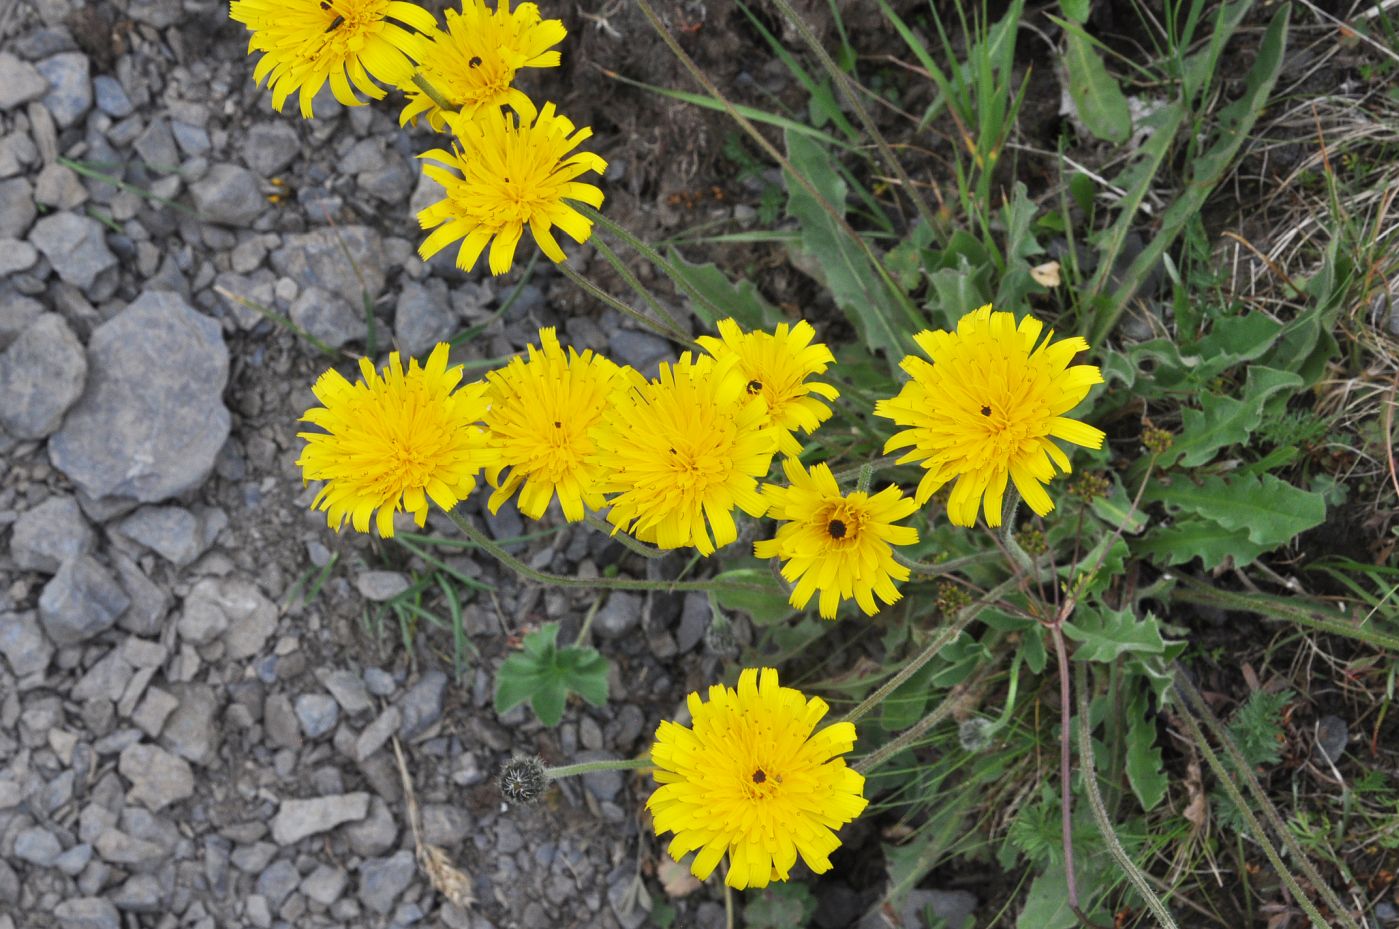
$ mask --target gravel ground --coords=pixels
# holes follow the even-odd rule
[[[452,557],[452,566],[496,588],[465,605],[465,625],[481,654],[458,682],[443,637],[418,636],[410,655],[394,627],[377,639],[364,626],[365,605],[402,589],[414,566],[397,548],[327,530],[295,468],[297,417],[313,402],[308,385],[330,361],[222,292],[271,306],[329,345],[360,353],[368,336],[360,292],[375,294],[376,340],[415,353],[494,313],[511,285],[417,260],[414,210],[434,198],[411,157],[429,138],[398,130],[392,106],[343,109],[325,95],[314,123],[271,112],[268,95],[253,88],[245,38],[220,4],[203,0],[7,0],[0,9],[0,517],[0,927],[267,927],[272,926],[635,927],[644,923],[657,845],[639,816],[646,783],[614,773],[567,782],[537,808],[509,808],[491,781],[498,764],[520,751],[554,762],[636,754],[688,691],[720,673],[702,641],[710,610],[702,597],[612,595],[592,627],[614,666],[611,703],[602,710],[571,706],[560,728],[545,731],[521,708],[499,717],[490,706],[494,670],[522,631],[559,619],[567,638],[596,598],[524,586],[492,563]],[[469,361],[519,352],[541,325],[557,325],[571,342],[645,369],[670,353],[667,344],[603,311],[561,316],[578,301],[564,278],[544,268],[505,316],[454,357]],[[532,564],[565,574],[647,571],[603,535],[570,528],[522,550]],[[467,876],[475,905],[448,904],[418,868],[392,736],[401,738],[428,841]],[[683,926],[723,925],[721,899],[712,885],[671,901]],[[292,590],[299,577],[336,557],[328,582],[308,605]],[[513,507],[485,523],[499,539],[525,531]],[[480,494],[463,507],[483,520]],[[72,170],[69,159],[108,177]],[[608,180],[623,182],[624,158]]]

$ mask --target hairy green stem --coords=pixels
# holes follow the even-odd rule
[[[691,344],[693,340],[690,336],[659,321],[651,319],[605,291],[570,267],[565,261],[555,265],[566,276],[587,293],[626,316],[631,318],[659,334],[682,344]]]
[[[1164,929],[1179,929],[1170,911],[1150,887],[1143,873],[1126,853],[1114,831],[1103,799],[1097,784],[1097,775],[1091,736],[1086,664],[1081,663],[1076,669],[1078,716],[1078,747],[1085,793],[1099,830],[1112,856]]]
[[[1086,922],[1081,912],[1077,889],[1072,830],[1071,760],[1070,733],[1071,703],[1069,669],[1064,639],[1061,628],[1062,622],[1057,621],[1049,625],[1059,671],[1061,712],[1060,758],[1061,825],[1067,898],[1069,907]]]
[[[413,76],[413,83],[426,95],[431,99],[436,106],[445,112],[454,113],[458,112],[458,107],[454,104],[431,83],[421,71],[416,71]]]
[[[663,319],[678,332],[684,328],[671,312],[663,306],[655,296],[631,271],[610,247],[599,237],[593,237],[591,241],[596,251],[609,263],[628,286],[645,300],[647,304],[658,319]]]
[[[724,583],[713,581],[662,581],[626,578],[578,578],[539,571],[512,555],[471,524],[464,516],[453,510],[448,515],[470,542],[483,550],[524,579],[537,583],[572,589],[654,590],[666,592],[689,591],[748,591],[762,593],[770,592],[768,588],[754,584]]]
[[[1250,792],[1257,801],[1265,816],[1304,875],[1315,887],[1325,903],[1347,929],[1362,929],[1339,898],[1316,869],[1305,851],[1296,840],[1267,796],[1252,769],[1234,742],[1227,729],[1204,700],[1182,669],[1176,666],[1173,686],[1186,700],[1185,714],[1187,718],[1194,708],[1215,735]],[[1191,718],[1192,734],[1198,726]],[[1246,812],[1241,804],[1240,811]]]
[[[652,762],[649,756],[639,758],[603,760],[546,768],[544,774],[551,779],[557,779],[604,771],[643,770],[652,767]]]
[[[589,527],[605,534],[617,541],[629,550],[648,559],[657,559],[664,558],[668,552],[649,545],[621,531],[614,531],[614,527],[593,513],[586,513],[584,521]]]
[[[851,767],[860,774],[868,774],[888,760],[911,745],[931,728],[939,724],[949,716],[961,697],[961,693],[949,693],[935,708],[897,737],[864,757]]]

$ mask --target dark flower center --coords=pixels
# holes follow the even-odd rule
[[[988,405],[983,405],[980,410],[981,415],[988,417],[992,415],[992,408]]]
[[[759,380],[755,379],[749,381],[747,385],[747,390],[751,395],[755,395],[761,392],[763,388],[763,383]]]
[[[755,784],[763,784],[767,779],[767,774],[761,769],[756,769],[752,775],[752,779]]]
[[[841,539],[845,537],[847,530],[845,523],[838,519],[831,519],[828,525],[828,533],[832,539]]]
[[[478,67],[482,64],[482,58],[479,56],[473,56],[468,63],[470,68],[474,69]]]

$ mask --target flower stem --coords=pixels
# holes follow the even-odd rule
[[[955,639],[983,607],[994,601],[1004,592],[1014,586],[1014,580],[1008,580],[999,585],[976,602],[963,609],[952,623],[942,629],[919,654],[912,659],[893,677],[843,717],[842,721],[855,722],[882,703],[887,697]]]
[[[470,542],[485,551],[525,580],[572,589],[603,589],[677,591],[734,591],[741,590],[761,593],[768,592],[768,588],[754,584],[724,583],[713,581],[661,581],[625,578],[578,578],[538,571],[512,555],[473,526],[464,516],[453,510],[448,515]]]
[[[647,317],[622,301],[612,296],[592,282],[585,278],[565,262],[560,262],[555,265],[577,285],[587,293],[621,313],[635,320],[644,326],[674,341],[687,345],[693,342],[690,336],[664,323]]]
[[[597,252],[604,257],[628,286],[645,300],[657,318],[662,318],[678,331],[683,328],[674,315],[662,305],[656,297],[626,266],[613,250],[599,237],[595,237],[592,241]]]
[[[659,559],[665,557],[667,552],[644,543],[624,532],[619,531],[592,512],[585,515],[585,523],[592,528],[600,532],[607,534],[631,551],[649,559]]]
[[[459,108],[448,100],[446,96],[431,83],[421,71],[416,71],[413,77],[413,83],[426,95],[430,98],[437,107],[445,112],[457,113]]]
[[[551,779],[557,779],[604,771],[623,770],[643,770],[652,767],[652,762],[649,756],[639,758],[602,760],[545,768],[545,775]]]

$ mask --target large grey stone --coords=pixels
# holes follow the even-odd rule
[[[8,238],[18,238],[24,236],[37,216],[33,187],[25,177],[16,177],[0,181],[0,236]]]
[[[48,498],[19,516],[12,528],[10,554],[18,567],[50,574],[56,573],[63,562],[77,555],[91,552],[95,541],[94,533],[83,516],[76,500],[72,496],[58,495]]]
[[[434,670],[425,673],[417,683],[406,692],[398,704],[402,718],[400,726],[400,737],[405,740],[411,739],[425,731],[441,718],[447,678],[443,672]]]
[[[272,822],[273,839],[280,845],[289,845],[309,836],[329,831],[344,823],[363,820],[369,812],[369,793],[358,792],[349,794],[333,795],[309,799],[284,799]]]
[[[4,655],[16,677],[23,678],[46,670],[54,654],[54,648],[45,637],[33,610],[24,612],[0,614],[0,654]]]
[[[60,315],[51,312],[37,319],[0,357],[0,396],[5,398],[0,405],[0,425],[12,436],[24,439],[43,439],[59,428],[64,414],[81,395],[87,372],[87,364],[82,345]]]
[[[118,771],[133,785],[127,795],[127,801],[142,804],[154,812],[170,804],[189,798],[194,793],[194,779],[192,769],[186,761],[155,745],[137,742],[123,750],[119,758]]]
[[[133,147],[147,167],[156,172],[166,172],[173,171],[179,166],[179,153],[167,120],[163,118],[155,118],[134,142]]]
[[[49,90],[42,96],[42,102],[52,115],[56,124],[62,129],[75,124],[88,112],[93,102],[93,90],[87,56],[80,52],[63,52],[44,59],[36,65],[37,70],[49,83]]]
[[[104,229],[96,220],[70,212],[60,212],[45,216],[36,223],[28,239],[48,260],[63,281],[85,290],[92,286],[98,275],[117,264],[117,259],[108,248],[104,236]]]
[[[363,290],[375,296],[383,289],[386,275],[382,240],[377,232],[367,226],[340,226],[320,229],[304,234],[288,236],[281,248],[271,253],[270,262],[279,275],[289,277],[306,287],[313,286],[338,293],[355,306],[362,305]]]
[[[392,909],[397,899],[407,888],[412,881],[415,871],[413,853],[407,850],[401,850],[392,856],[365,861],[360,866],[359,899],[366,907],[380,914],[386,914]]]
[[[284,121],[259,123],[251,127],[243,141],[243,158],[248,167],[261,176],[271,178],[294,161],[301,150],[301,142],[296,130]]]
[[[395,315],[394,332],[400,352],[415,357],[425,355],[437,342],[444,341],[455,333],[457,319],[449,305],[445,289],[439,281],[435,287],[409,281],[403,288],[399,296]]]
[[[0,52],[0,110],[7,110],[40,98],[48,91],[49,83],[40,72],[28,63],[7,52]]]
[[[295,703],[295,711],[303,732],[308,739],[316,739],[332,730],[339,718],[339,708],[334,698],[325,694],[304,694],[297,697]]]
[[[179,506],[146,506],[140,508],[119,522],[116,527],[120,533],[156,552],[176,565],[188,565],[205,552],[212,543],[217,534],[227,523],[227,515],[218,509],[207,509],[196,512]]]
[[[363,312],[357,311],[343,295],[315,286],[305,287],[291,304],[288,315],[291,321],[309,334],[332,348],[338,348],[351,341],[363,341],[368,335],[367,323]]]
[[[30,269],[38,262],[38,251],[26,241],[22,241],[14,238],[0,238],[0,280],[12,274]]]
[[[247,169],[237,165],[223,163],[213,165],[203,177],[191,185],[191,193],[200,216],[207,221],[232,226],[246,226],[254,220],[267,204],[261,193],[257,177]]]
[[[47,830],[37,826],[20,831],[14,838],[14,856],[19,859],[42,868],[51,867],[62,852],[62,847],[57,837]]]
[[[612,640],[618,639],[632,631],[640,621],[643,599],[639,595],[622,591],[613,591],[608,597],[607,601],[594,617],[594,629],[601,638]]]
[[[130,602],[124,591],[107,570],[89,555],[78,555],[65,562],[45,587],[39,599],[39,615],[45,631],[56,644],[63,646],[81,643],[111,627]]]
[[[162,729],[161,740],[172,752],[193,763],[206,766],[215,763],[221,739],[221,730],[215,720],[220,704],[219,699],[212,687],[201,684],[189,684],[172,688],[179,702]]]
[[[196,312],[176,293],[147,291],[113,319],[95,328],[89,344],[87,389],[48,443],[50,458],[80,489],[93,498],[117,496],[153,503],[192,490],[205,480],[230,431],[230,415],[221,398],[228,374],[228,352],[217,322]]]
[[[61,929],[121,929],[120,917],[115,905],[106,899],[95,897],[84,897],[63,901],[52,910]]]
[[[6,348],[35,321],[46,313],[43,304],[33,298],[11,293],[0,297],[0,349]]]

